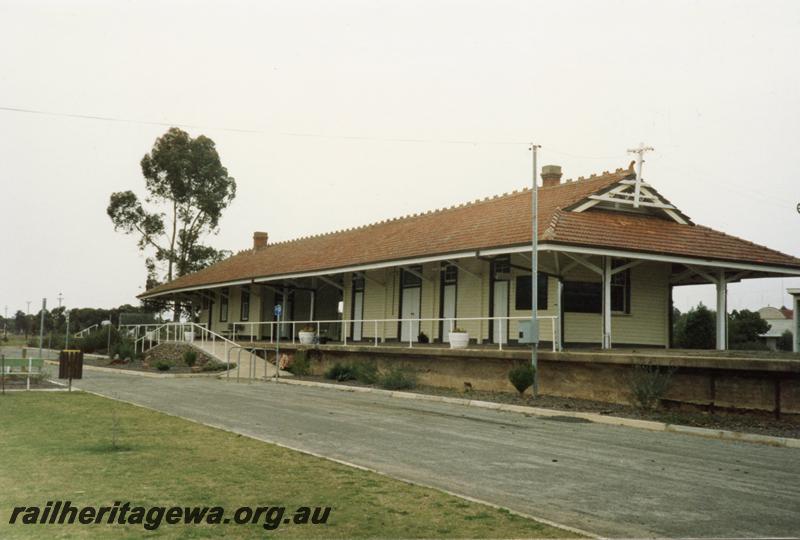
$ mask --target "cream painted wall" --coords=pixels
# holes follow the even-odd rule
[[[631,314],[612,313],[612,345],[630,344],[668,346],[669,265],[647,261],[631,269]],[[490,262],[479,259],[463,259],[458,261],[459,267],[457,289],[457,325],[467,330],[473,339],[479,337],[485,343],[489,338],[489,322],[464,320],[473,317],[489,316]],[[400,306],[400,268],[368,270],[364,293],[364,319],[398,319]],[[602,319],[600,314],[565,313],[565,341],[569,343],[600,344]],[[420,317],[425,318],[438,318],[440,314],[440,263],[423,264]],[[338,318],[338,289],[317,283],[318,290],[314,320],[332,320]],[[213,308],[212,331],[228,331],[229,323],[240,322],[241,287],[230,287],[228,322],[219,322],[219,290],[213,291],[216,299]],[[276,296],[270,288],[251,286],[250,321],[261,321],[263,312],[269,321]],[[514,254],[509,289],[509,315],[513,317],[528,317],[531,311],[515,309],[516,277],[530,274],[522,268],[529,268],[530,262],[524,257]],[[548,280],[548,303],[538,314],[542,317],[559,315],[558,279],[551,276]],[[310,295],[305,291],[295,293],[294,320],[305,320],[309,314]],[[601,276],[582,266],[576,266],[569,271],[565,280],[599,282]],[[343,308],[342,318],[350,319],[352,315],[352,275],[348,273],[344,275]],[[395,340],[399,334],[397,322],[379,322],[376,329],[379,340]],[[540,326],[540,341],[551,341],[555,319],[542,319]],[[439,322],[423,321],[419,328],[433,339],[440,339]],[[363,341],[372,341],[376,333],[375,323],[365,323],[362,331]],[[509,338],[516,341],[518,334],[518,321],[511,321]],[[200,313],[201,322],[208,322],[208,313],[204,309]],[[353,338],[350,324],[345,328],[348,338]],[[268,330],[264,328],[260,336],[268,337]],[[338,326],[332,335],[338,336]],[[599,266],[600,260],[591,260]]]
[[[631,344],[660,346],[667,347],[669,337],[669,277],[670,269],[668,264],[655,262],[645,262],[631,269],[631,314],[612,313],[611,329],[612,345]],[[573,313],[566,312],[564,317],[565,321],[565,342],[570,343],[595,343],[600,346],[602,333],[602,318],[600,314]],[[599,282],[601,276],[582,266],[576,268],[567,275],[567,280]],[[593,264],[600,264],[599,260],[593,260]]]

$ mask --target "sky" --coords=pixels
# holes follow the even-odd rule
[[[529,140],[541,145],[540,164],[561,164],[565,177],[575,178],[627,166],[632,158],[626,151],[642,142],[656,148],[646,156],[643,177],[696,222],[800,257],[800,183],[800,2],[738,1],[340,1],[178,1],[52,2],[0,0],[0,210],[4,224],[0,270],[0,308],[34,310],[44,296],[52,307],[62,292],[64,305],[107,307],[134,302],[144,283],[144,260],[134,238],[115,231],[105,211],[111,192],[131,189],[145,195],[139,161],[171,124],[212,138],[239,191],[208,244],[234,251],[251,247],[253,230],[269,231],[271,242],[334,230],[523,188],[531,183]],[[789,305],[786,287],[800,287],[800,279],[749,280],[729,286],[729,309]],[[674,301],[682,311],[699,302],[714,305],[712,286],[677,287]]]

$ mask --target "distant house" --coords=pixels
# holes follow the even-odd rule
[[[770,330],[758,337],[772,350],[777,350],[777,346],[778,340],[786,330],[792,332],[793,310],[785,307],[777,308],[769,306],[758,310],[760,317],[770,324]]]
[[[196,305],[201,323],[221,335],[246,335],[252,340],[271,340],[274,334],[292,338],[304,327],[315,329],[330,342],[350,345],[425,342],[448,343],[450,332],[461,328],[473,344],[512,344],[524,342],[524,319],[530,319],[533,302],[531,269],[532,193],[528,188],[464,204],[284,242],[269,242],[267,233],[254,233],[252,248],[202,270],[147,290],[140,298],[174,299]],[[727,332],[727,285],[744,279],[800,276],[800,259],[695,223],[647,182],[637,178],[632,166],[572,181],[561,180],[561,166],[544,166],[538,197],[538,275],[536,300],[542,340],[556,346],[629,346],[670,347],[673,286],[714,283],[717,293],[717,348],[725,349]],[[336,201],[330,202],[331,213],[342,211]],[[276,321],[278,303],[283,307],[280,322]]]

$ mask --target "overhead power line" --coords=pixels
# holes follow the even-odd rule
[[[178,127],[272,136],[279,136],[336,140],[402,143],[433,144],[476,145],[529,146],[530,142],[520,141],[477,140],[461,139],[439,139],[386,137],[317,133],[311,132],[273,131],[258,129],[223,126],[208,126],[179,122],[152,121],[111,116],[72,113],[17,107],[0,106],[0,111],[24,114],[118,123],[171,127]],[[544,151],[580,159],[618,159],[626,156],[621,154],[607,156],[588,156],[563,151],[544,145]]]
[[[196,129],[204,129],[242,133],[298,137],[384,142],[461,144],[474,145],[480,144],[495,145],[528,145],[529,142],[513,141],[471,140],[449,139],[434,139],[366,136],[318,133],[308,132],[277,132],[264,130],[221,126],[205,126],[180,122],[170,122],[142,120],[118,117],[49,111],[16,107],[0,106],[0,110],[10,112],[98,121],[171,127],[175,126]]]

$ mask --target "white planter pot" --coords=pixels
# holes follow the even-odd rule
[[[468,347],[469,341],[469,334],[466,332],[450,332],[448,336],[449,341],[451,349],[464,349]]]
[[[300,343],[306,345],[310,345],[314,343],[315,332],[300,331],[298,335],[299,335],[299,339]]]
[[[193,342],[195,337],[195,333],[192,331],[188,331],[184,332],[185,341],[189,342]]]

